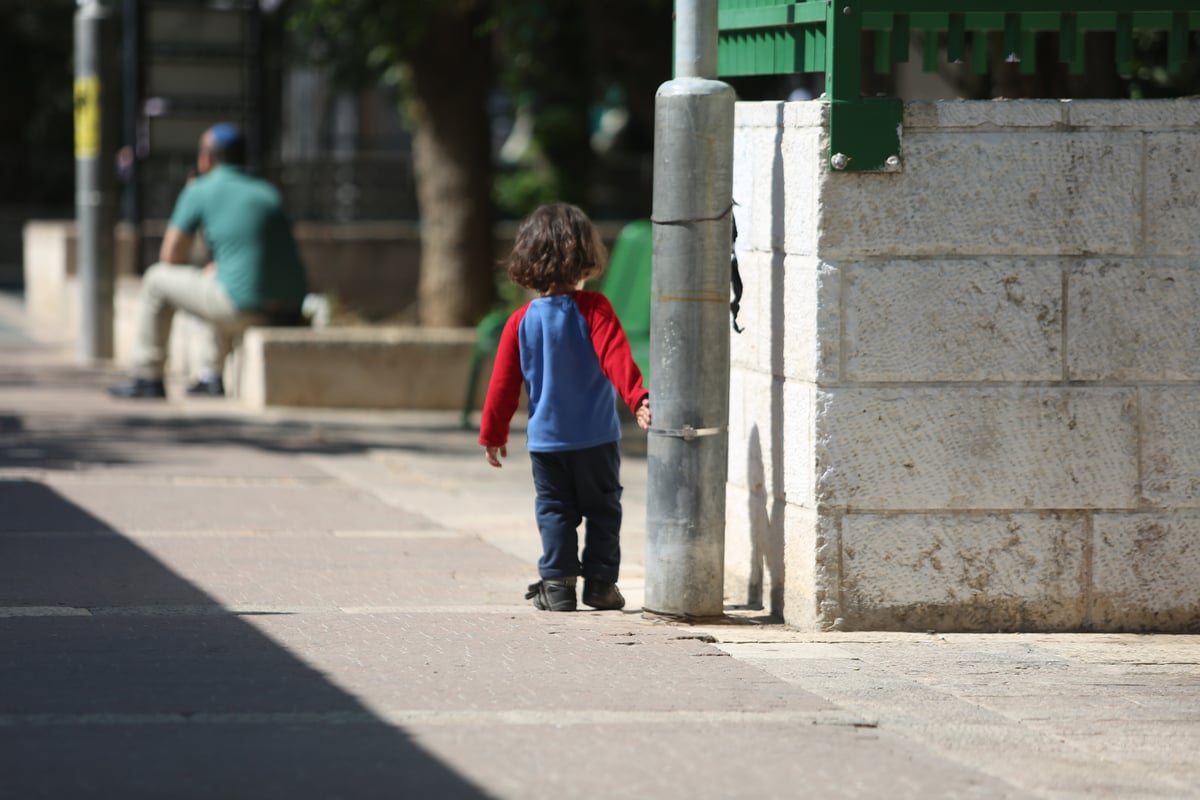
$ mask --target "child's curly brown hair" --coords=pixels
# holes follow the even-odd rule
[[[573,291],[579,282],[599,277],[604,271],[607,260],[607,251],[596,227],[581,209],[569,203],[554,203],[539,207],[529,214],[518,228],[508,268],[509,277],[516,284],[543,294]]]

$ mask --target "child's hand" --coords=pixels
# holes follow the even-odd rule
[[[507,458],[507,449],[505,444],[500,446],[486,446],[485,451],[485,456],[488,463],[494,467],[500,468],[502,465],[499,458]]]
[[[639,405],[636,411],[636,419],[639,426],[642,430],[648,430],[651,424],[651,413],[650,409],[649,398],[645,397]]]

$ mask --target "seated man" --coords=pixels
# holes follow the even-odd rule
[[[214,335],[210,351],[205,353],[199,380],[187,390],[189,394],[223,395],[222,367],[236,337],[253,324],[295,324],[306,292],[306,275],[278,191],[267,181],[244,173],[244,140],[239,127],[224,122],[207,130],[201,138],[197,160],[199,176],[188,184],[178,198],[162,243],[159,259],[142,277],[138,328],[130,381],[108,389],[113,396],[127,398],[165,398],[163,374],[171,322],[175,309],[183,309],[212,324]],[[202,228],[213,260],[203,271],[188,263],[194,235]]]

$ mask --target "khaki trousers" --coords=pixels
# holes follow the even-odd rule
[[[142,277],[137,337],[133,353],[132,372],[135,377],[159,380],[163,377],[172,318],[176,309],[184,310],[209,323],[211,335],[206,337],[199,350],[201,365],[220,375],[235,341],[248,327],[262,322],[266,317],[260,311],[238,311],[214,274],[193,266],[157,263],[148,269]]]

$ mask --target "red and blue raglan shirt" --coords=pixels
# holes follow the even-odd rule
[[[633,359],[625,333],[609,300],[598,292],[580,291],[535,298],[510,316],[502,333],[483,411],[479,442],[485,446],[507,445],[510,423],[518,406],[522,384],[527,389],[529,418],[527,434],[529,452],[547,452],[582,449],[618,440],[621,434],[615,404],[616,393],[633,412],[649,393],[642,385],[642,374]]]

